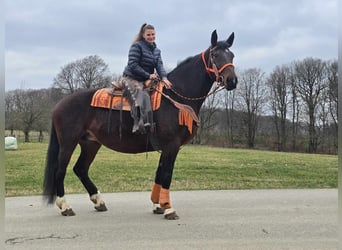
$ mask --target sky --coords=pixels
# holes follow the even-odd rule
[[[145,22],[154,25],[156,32],[156,43],[161,50],[164,64],[167,70],[171,70],[182,60],[200,53],[209,47],[212,31],[217,30],[219,40],[226,40],[233,31],[236,38],[231,49],[235,55],[234,64],[239,72],[251,68],[257,68],[269,73],[276,67],[309,57],[331,60],[338,58],[338,0],[289,0],[285,1],[265,0],[213,0],[209,1],[187,0],[77,0],[5,0],[5,90],[52,88],[53,80],[65,65],[79,59],[92,55],[98,55],[107,63],[111,74],[121,75],[127,63],[128,50],[141,25]]]

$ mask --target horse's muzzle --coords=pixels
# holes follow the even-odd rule
[[[227,79],[226,84],[225,86],[228,91],[235,89],[237,85],[238,81],[237,77],[230,77],[228,78]]]

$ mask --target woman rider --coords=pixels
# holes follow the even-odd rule
[[[141,27],[139,32],[130,48],[128,55],[128,63],[123,72],[124,79],[123,80],[124,86],[132,107],[131,110],[131,114],[134,120],[134,123],[132,132],[135,133],[139,132],[144,133],[152,126],[152,111],[149,94],[144,89],[144,82],[147,80],[155,80],[160,79],[165,83],[166,88],[170,88],[172,85],[167,78],[166,72],[164,68],[161,56],[161,50],[156,46],[155,39],[155,30],[153,26],[145,23]]]

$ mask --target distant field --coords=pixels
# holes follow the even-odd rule
[[[265,151],[238,149],[215,148],[204,146],[195,146],[187,145],[181,149],[176,161],[171,190],[206,190],[229,189],[255,189],[288,188],[337,188],[338,164],[338,157],[330,155],[319,155],[296,153],[284,153]],[[159,158],[159,152],[138,154],[134,155],[117,153],[102,146],[90,170],[90,175],[101,192],[142,191],[150,190],[154,180],[154,175]],[[47,147],[48,143],[19,143],[19,149],[15,151],[5,151],[5,184],[6,196],[31,195],[41,194]],[[66,193],[86,193],[85,189],[72,171],[72,167],[75,162],[79,152],[79,148],[77,148],[68,169],[65,183]]]

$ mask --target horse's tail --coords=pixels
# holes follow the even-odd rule
[[[45,201],[49,204],[55,203],[54,202],[56,198],[56,185],[55,180],[56,174],[58,167],[58,160],[59,148],[60,148],[56,133],[56,130],[54,124],[52,123],[49,146],[47,153],[45,171],[43,189],[43,197]]]

